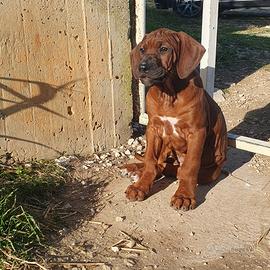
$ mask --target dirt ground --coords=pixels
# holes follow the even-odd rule
[[[73,270],[88,269],[83,262],[104,262],[97,269],[220,269],[270,269],[270,165],[270,158],[230,148],[228,154],[228,160],[224,169],[231,174],[222,176],[219,181],[209,186],[198,187],[198,206],[195,210],[187,212],[175,211],[169,205],[170,198],[177,187],[177,180],[163,178],[155,183],[151,196],[142,202],[127,202],[124,192],[131,180],[120,175],[119,165],[132,158],[135,150],[143,151],[144,146],[142,139],[116,150],[103,154],[96,155],[83,160],[75,159],[70,164],[73,168],[73,180],[66,188],[60,199],[67,202],[67,208],[71,208],[75,214],[68,219],[67,225],[60,233],[60,237],[52,238],[55,248],[49,251],[48,260],[56,263],[54,269],[63,269],[60,262],[75,262],[66,266]],[[269,109],[270,69],[264,67],[227,89],[224,100],[220,104],[227,120],[228,130],[241,134],[269,141]],[[113,245],[124,238],[132,241],[127,241],[112,249]],[[127,233],[131,238],[121,232]]]
[[[67,225],[57,234],[50,235],[53,246],[46,256],[49,261],[55,264],[54,269],[93,269],[87,262],[101,263],[94,269],[167,269],[171,270],[188,269],[270,269],[270,158],[268,157],[230,148],[225,168],[229,174],[223,176],[211,186],[198,186],[198,207],[194,210],[187,212],[176,211],[169,206],[170,199],[177,187],[176,179],[163,178],[157,181],[149,198],[142,202],[127,202],[124,192],[131,180],[120,175],[119,165],[131,160],[135,151],[144,151],[143,139],[139,138],[123,147],[105,153],[92,156],[87,159],[69,161],[72,168],[73,180],[68,184],[58,200],[66,201],[66,208],[70,208],[74,214],[67,219]],[[269,141],[270,137],[270,65],[238,77],[236,72],[233,79],[223,70],[218,70],[217,88],[224,90],[224,100],[219,103],[225,115],[229,132]],[[239,72],[243,72],[243,67],[239,66]]]

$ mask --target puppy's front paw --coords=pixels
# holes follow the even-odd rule
[[[182,195],[174,195],[173,197],[172,195],[170,206],[177,210],[180,209],[184,211],[186,211],[194,209],[196,206],[196,200],[193,198],[187,198]]]
[[[144,199],[146,195],[146,193],[138,187],[135,186],[135,185],[132,185],[128,186],[128,187],[125,192],[126,194],[127,199],[129,199],[131,201],[140,201],[144,200]]]

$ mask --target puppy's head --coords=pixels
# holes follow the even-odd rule
[[[131,52],[131,59],[132,71],[135,78],[140,80],[147,86],[162,83],[170,73],[176,71],[180,79],[184,79],[190,75],[198,65],[205,51],[204,47],[190,36],[183,32],[176,32],[166,29],[159,29],[146,35],[143,39]]]

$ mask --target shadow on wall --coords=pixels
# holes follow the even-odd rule
[[[63,115],[46,107],[44,104],[51,100],[53,100],[59,92],[67,89],[76,82],[83,79],[79,79],[68,82],[59,86],[53,85],[43,82],[27,80],[23,79],[11,78],[0,77],[0,80],[5,81],[19,82],[37,85],[39,93],[33,97],[28,97],[24,95],[13,89],[4,83],[0,81],[0,92],[1,90],[0,102],[10,103],[10,105],[3,109],[0,109],[0,118],[5,119],[12,115],[27,109],[34,107],[38,108],[47,112],[63,118],[68,119]],[[12,136],[5,134],[1,134],[0,137],[8,140],[10,139],[34,144],[40,146],[53,150],[57,153],[61,154],[59,151],[49,146],[42,143]],[[19,101],[14,101],[13,99],[9,99],[3,98],[3,92],[7,92],[8,95],[21,100]]]
[[[17,102],[11,100],[5,99],[1,97],[0,101],[6,102],[13,103],[13,104],[4,109],[1,109],[0,114],[1,118],[5,118],[20,111],[33,107],[36,107],[56,115],[63,118],[67,118],[59,113],[49,109],[43,105],[45,103],[55,98],[57,93],[60,91],[67,89],[69,85],[73,84],[80,80],[74,80],[59,86],[52,85],[47,83],[36,81],[27,80],[12,78],[6,78],[0,77],[0,80],[5,80],[17,82],[22,82],[37,85],[39,90],[39,94],[35,96],[30,98],[19,93],[13,89],[6,85],[0,82],[0,89],[7,92],[11,95],[22,100],[23,101]]]

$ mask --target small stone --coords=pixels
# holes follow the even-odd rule
[[[207,265],[208,265],[208,262],[205,262],[202,264]]]
[[[106,163],[107,168],[108,167],[112,167],[112,163],[111,162],[107,162],[109,163]]]
[[[125,259],[124,260],[124,264],[128,267],[132,267],[137,263],[132,259],[127,258]]]
[[[127,218],[124,216],[118,216],[115,218],[116,222],[122,222]]]
[[[32,166],[32,164],[30,163],[26,163],[23,165],[27,168],[31,168]]]
[[[86,170],[88,169],[88,166],[84,165],[82,165],[82,168]]]
[[[120,251],[119,247],[115,246],[112,246],[111,249],[113,252],[119,252]]]
[[[88,160],[84,162],[86,165],[90,165],[96,162],[93,160]]]
[[[191,233],[190,231],[190,236],[194,236],[195,234],[196,233],[192,231]]]
[[[126,247],[131,248],[133,248],[136,244],[137,243],[133,240],[130,240],[126,245]]]
[[[96,212],[94,208],[90,208],[90,214],[91,216],[95,215],[95,211]]]
[[[132,144],[133,147],[135,147],[139,144],[138,140],[134,140],[134,142]]]
[[[101,158],[96,154],[93,155],[96,160],[99,160]]]
[[[138,150],[136,151],[142,151],[143,147],[142,145],[138,145],[136,149]]]
[[[103,160],[107,158],[107,155],[106,154],[102,154],[100,157],[101,160]]]
[[[97,255],[96,252],[90,251],[91,252],[87,252],[87,254],[89,258],[93,258]]]
[[[75,246],[79,245],[80,242],[77,240],[75,240],[71,242],[71,246]]]
[[[74,156],[62,156],[57,159],[55,159],[55,162],[60,165],[63,166],[67,166],[71,160],[74,160],[78,158]]]
[[[69,209],[72,208],[71,204],[67,203],[61,208],[65,209]]]
[[[121,156],[119,152],[117,151],[113,151],[114,158],[115,156],[116,158]]]
[[[128,145],[132,145],[134,141],[133,137],[132,139],[131,137],[128,141]]]
[[[124,153],[124,154],[129,156],[131,154],[130,150],[127,149]]]
[[[82,185],[86,185],[86,183],[84,180],[82,181],[81,182]]]
[[[225,101],[225,99],[223,91],[219,89],[218,91],[217,89],[217,91],[213,93],[213,99],[217,102],[219,102],[217,103]]]
[[[134,159],[136,157],[133,155],[129,155],[130,160],[131,159]]]

